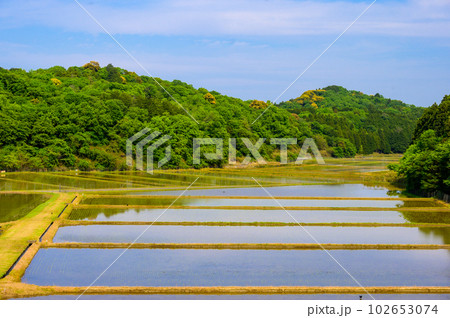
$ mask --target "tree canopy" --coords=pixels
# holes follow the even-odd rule
[[[435,104],[426,110],[422,117],[418,121],[417,126],[414,132],[414,142],[408,149],[398,165],[391,165],[390,168],[398,172],[400,176],[404,177],[406,182],[406,187],[409,192],[424,195],[434,194],[437,191],[450,195],[450,96],[445,96],[439,105]]]
[[[374,152],[387,153],[403,153],[410,144],[417,119],[423,114],[423,108],[405,104],[400,101],[385,98],[379,94],[373,96],[364,94],[361,92],[348,90],[339,86],[329,86],[322,89],[305,91],[300,97],[279,104],[280,107],[298,115],[300,120],[308,122],[314,135],[322,135],[336,157],[347,156],[354,153],[369,154]]]
[[[371,97],[336,86],[305,93],[301,98],[276,105],[256,100],[245,101],[202,88],[197,89],[179,80],[169,81],[138,75],[110,64],[103,68],[94,60],[81,67],[74,66],[67,68],[56,66],[50,68],[27,71],[20,69],[0,69],[0,169],[13,170],[48,170],[74,168],[85,170],[105,170],[128,169],[125,163],[125,146],[127,138],[146,127],[171,135],[172,159],[166,167],[171,168],[181,168],[192,167],[192,139],[204,137],[223,138],[248,138],[254,142],[260,138],[297,138],[299,145],[306,138],[314,138],[323,153],[341,157],[351,157],[358,153],[371,153],[375,151],[386,153],[403,151],[410,141],[415,121],[422,113],[423,109],[379,97]],[[275,160],[279,152],[277,146],[267,143],[261,147],[260,152],[267,160]],[[239,139],[237,143],[237,158],[244,158],[249,152]],[[219,162],[205,162],[204,165],[222,166],[226,160]],[[164,156],[163,150],[158,149],[154,157]],[[188,113],[198,120],[198,126],[190,117]],[[263,112],[263,116],[252,124]]]

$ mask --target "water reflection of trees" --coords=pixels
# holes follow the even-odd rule
[[[450,213],[446,212],[401,212],[405,219],[412,223],[437,223],[450,224]],[[442,244],[450,244],[450,227],[434,228],[433,227],[427,228],[420,227],[418,230],[428,236],[441,237],[443,241]]]
[[[447,227],[443,228],[419,228],[420,231],[425,234],[429,236],[437,237],[441,237],[443,241],[442,244],[450,244],[450,232],[449,228],[445,228]]]
[[[407,208],[434,207],[441,207],[445,208],[445,206],[440,203],[436,201],[426,200],[423,200],[419,201],[403,201],[402,204],[397,204],[396,206],[399,208]]]
[[[0,194],[0,222],[6,222],[18,220],[27,214],[37,206],[42,203],[49,199],[49,195],[33,194]]]
[[[405,219],[412,223],[441,223],[450,224],[450,212],[405,212],[401,212]]]

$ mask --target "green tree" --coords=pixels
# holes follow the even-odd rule
[[[399,166],[391,166],[391,168],[397,171],[400,175],[405,177],[407,190],[414,193],[430,193],[434,191],[442,191],[446,193],[450,193],[450,139],[441,143],[441,138],[437,137],[434,130],[426,130],[420,137],[416,139],[415,143],[409,147],[404,156],[401,160]]]

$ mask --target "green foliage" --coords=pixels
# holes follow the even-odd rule
[[[407,190],[413,193],[428,195],[438,191],[449,194],[450,192],[450,134],[449,125],[450,115],[449,110],[450,100],[448,95],[443,100],[440,105],[434,105],[425,111],[424,115],[420,118],[414,133],[414,142],[408,149],[398,165],[391,165],[390,169],[397,171],[399,175],[405,178]]]
[[[416,139],[415,143],[409,147],[404,156],[401,160],[398,166],[390,166],[401,175],[405,177],[407,190],[413,193],[424,194],[436,191],[441,191],[445,193],[450,193],[450,140],[443,141],[442,138],[437,137],[434,130],[426,130],[420,137]]]
[[[272,107],[254,128],[250,124],[262,111],[249,107],[251,102],[222,95],[218,92],[195,88],[178,80],[171,82],[140,76],[109,64],[103,68],[94,60],[81,67],[64,68],[59,66],[27,72],[19,69],[0,69],[0,169],[10,170],[49,170],[71,168],[85,171],[94,169],[105,170],[125,169],[125,140],[145,127],[171,135],[172,158],[165,168],[183,168],[192,167],[192,140],[196,137],[222,137],[227,143],[229,138],[247,137],[254,141],[262,136],[267,138],[284,136],[302,138],[308,133],[308,129],[301,130],[305,123],[295,121],[287,111]],[[198,126],[171,97],[172,96],[200,122]],[[267,159],[277,148],[269,144],[262,151]],[[238,144],[238,156],[243,158],[248,152],[243,144]],[[155,150],[155,160],[161,159],[165,154],[163,148]],[[221,166],[226,162],[205,161],[204,165]]]
[[[353,157],[355,156],[357,152],[356,148],[349,140],[341,138],[337,142],[336,146],[332,148],[333,152],[332,153],[333,157],[340,158],[349,157]]]
[[[423,113],[423,108],[407,105],[400,101],[386,99],[378,94],[371,96],[355,91],[351,91],[339,86],[330,86],[323,89],[307,91],[297,98],[279,104],[279,107],[286,109],[292,113],[297,114],[299,118],[308,122],[314,135],[319,135],[324,137],[329,145],[333,146],[333,156],[351,156],[353,149],[346,147],[346,151],[341,147],[344,140],[352,144],[359,154],[370,154],[374,152],[385,153],[404,153],[411,141],[411,136],[417,120]]]
[[[450,95],[446,95],[443,99],[440,105],[435,104],[428,108],[426,110],[423,115],[418,121],[416,128],[413,134],[413,140],[414,140],[420,137],[424,131],[433,129],[438,137],[446,137],[450,136]]]
[[[224,138],[226,147],[229,138],[237,138],[237,157],[242,158],[250,153],[239,138],[249,138],[253,143],[260,138],[297,138],[300,146],[305,138],[315,137],[321,150],[339,157],[352,157],[357,152],[363,153],[399,151],[408,145],[412,131],[408,127],[423,110],[395,101],[390,101],[389,107],[379,106],[376,102],[366,103],[364,98],[386,101],[381,97],[368,97],[359,93],[361,105],[352,102],[352,92],[339,87],[333,87],[305,93],[300,104],[295,101],[284,102],[279,107],[260,101],[245,101],[202,88],[196,89],[191,85],[175,80],[171,82],[147,77],[109,65],[102,67],[94,60],[81,67],[72,66],[67,69],[60,66],[26,72],[20,69],[0,69],[0,170],[53,170],[57,169],[104,170],[126,169],[125,160],[125,140],[145,127],[171,135],[172,158],[165,168],[183,168],[192,167],[192,139],[205,137]],[[267,143],[260,148],[261,154],[268,160],[275,158],[278,147]],[[202,166],[222,166],[227,160],[220,162],[204,161]],[[154,159],[158,160],[164,156],[164,148],[156,150]],[[198,120],[199,126],[190,118],[184,108]],[[264,115],[251,125],[264,110]],[[179,106],[172,98],[176,99],[183,107]]]

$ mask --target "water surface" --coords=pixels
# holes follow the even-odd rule
[[[89,225],[85,226],[68,226],[60,228],[53,239],[54,242],[101,242],[130,243],[140,236],[137,243],[315,243],[314,238],[320,243],[365,244],[441,244],[450,241],[450,227],[438,228],[392,227],[339,227],[309,226],[305,227],[295,226],[184,226],[178,225],[174,226],[156,225],[151,226],[143,225]]]
[[[300,185],[292,186],[270,187],[265,187],[265,191],[262,187],[244,188],[216,189],[202,189],[188,190],[184,192],[183,196],[199,195],[208,196],[269,196],[268,192],[273,196],[278,197],[287,196],[310,197],[385,197],[398,197],[400,193],[389,192],[387,188],[381,187],[371,187],[360,184],[331,184],[329,185]],[[128,194],[143,195],[180,195],[184,190],[177,190],[175,191],[134,192]]]
[[[350,207],[392,208],[407,207],[430,207],[441,206],[437,202],[425,199],[418,201],[388,200],[322,200],[306,199],[302,200],[294,199],[279,199],[275,200],[270,198],[264,199],[240,199],[232,198],[228,199],[208,198],[178,198],[175,202],[175,198],[161,198],[141,197],[137,196],[132,198],[128,197],[87,197],[82,200],[82,204],[103,205],[157,205],[168,206],[172,204],[179,206],[226,207],[239,207],[243,206],[260,207],[296,207],[343,207],[341,208]]]
[[[355,282],[322,250],[232,250],[130,249],[126,251],[122,249],[51,249],[40,248],[24,275],[22,281],[28,284],[70,286],[89,286],[119,255],[124,254],[95,283],[99,286],[355,286]],[[329,252],[364,286],[450,286],[450,256],[447,250],[335,250]]]
[[[50,196],[49,195],[35,194],[22,194],[0,193],[0,222],[6,222],[18,220],[30,212],[36,207],[40,204],[48,200]]]
[[[77,220],[106,221],[129,221],[152,222],[157,220],[163,222],[277,222],[290,223],[295,222],[293,218],[301,223],[407,223],[411,222],[418,223],[450,223],[450,213],[441,212],[437,213],[423,212],[408,212],[408,216],[404,216],[405,212],[391,211],[359,211],[337,210],[291,210],[288,215],[285,210],[258,210],[202,209],[167,209],[129,208],[92,208],[84,209],[73,209],[68,219]]]
[[[111,180],[105,180],[100,178],[96,178],[94,174],[88,178],[84,173],[78,172],[74,172],[69,174],[63,173],[51,173],[29,172],[21,172],[17,173],[8,173],[6,178],[20,182],[27,182],[31,184],[37,184],[46,185],[46,187],[68,189],[77,189],[79,188],[83,189],[120,188],[125,188],[138,187],[139,185],[125,179],[119,181]]]

